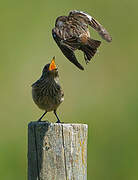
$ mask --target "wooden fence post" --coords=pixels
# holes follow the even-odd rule
[[[28,180],[87,180],[87,143],[88,125],[84,124],[69,124],[41,122],[32,122],[28,124]]]

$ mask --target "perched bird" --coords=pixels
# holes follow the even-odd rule
[[[57,123],[60,123],[60,121],[57,115],[56,111],[59,105],[63,102],[64,98],[64,94],[59,83],[59,79],[58,70],[55,63],[55,58],[54,56],[50,64],[45,65],[45,66],[43,69],[42,74],[39,80],[38,80],[33,84],[32,85],[32,97],[35,103],[40,109],[45,110],[44,114],[42,115],[38,121],[42,121],[41,120],[47,112],[53,111],[55,115],[57,118]]]
[[[81,11],[79,11],[75,10],[70,12],[68,16],[61,16],[56,19],[55,26],[52,30],[52,34],[54,39],[61,50],[66,57],[68,59],[79,68],[79,69],[84,70],[83,66],[78,62],[75,56],[74,51],[78,49],[84,52],[84,58],[87,64],[95,54],[97,50],[101,43],[101,41],[95,40],[90,38],[90,33],[88,28],[88,24],[98,32],[100,36],[108,42],[111,42],[112,39],[109,34],[106,30],[101,24],[88,14]]]

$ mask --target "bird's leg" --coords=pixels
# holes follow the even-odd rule
[[[40,122],[43,117],[44,117],[47,112],[46,110],[43,115],[38,119],[38,122]]]
[[[57,122],[55,123],[61,123],[57,115],[56,110],[54,110],[54,113],[57,119]]]

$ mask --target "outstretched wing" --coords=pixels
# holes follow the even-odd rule
[[[101,24],[88,14],[84,12],[75,10],[71,11],[70,10],[69,17],[72,17],[76,19],[81,19],[79,20],[83,21],[89,25],[93,28],[98,32],[100,36],[108,42],[111,42],[112,40],[112,39],[108,32],[107,31]]]
[[[78,62],[74,53],[74,52],[76,49],[75,47],[71,46],[70,45],[65,43],[63,39],[61,39],[60,34],[59,36],[57,31],[56,33],[56,29],[55,27],[52,31],[52,35],[55,41],[61,50],[62,52],[65,56],[70,61],[78,67],[79,69],[84,70],[83,66]],[[75,39],[73,40],[74,42],[75,44]]]

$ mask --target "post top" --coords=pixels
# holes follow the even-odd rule
[[[66,125],[66,127],[73,126],[84,126],[88,127],[88,125],[86,124],[79,123],[81,124],[77,123],[54,123],[46,121],[42,121],[40,122],[36,121],[32,121],[30,122],[29,122],[28,126],[35,126],[33,125],[42,126],[61,126],[61,125],[65,127]]]

